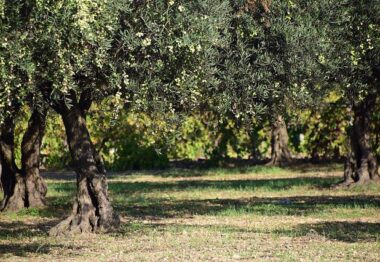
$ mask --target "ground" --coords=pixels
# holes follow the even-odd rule
[[[337,165],[311,166],[304,165],[291,168],[252,167],[221,169],[173,169],[162,171],[129,172],[124,174],[110,174],[109,188],[114,207],[122,215],[122,224],[120,229],[112,233],[53,238],[46,235],[49,229],[69,213],[75,192],[75,177],[70,173],[44,173],[48,183],[48,207],[44,209],[30,209],[15,213],[0,213],[0,261],[241,261],[380,261],[380,186],[358,187],[351,189],[330,190],[330,186],[341,179],[343,166]]]

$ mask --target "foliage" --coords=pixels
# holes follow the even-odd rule
[[[310,104],[312,96],[306,86],[316,86],[320,80],[320,65],[317,59],[320,46],[313,44],[316,38],[321,36],[309,9],[313,10],[312,3],[301,1],[294,2],[286,1],[276,1],[271,4],[270,12],[264,12],[259,9],[248,12],[237,12],[231,23],[231,40],[230,47],[221,54],[221,65],[220,76],[222,85],[215,91],[221,94],[215,96],[226,112],[232,112],[235,117],[250,124],[252,117],[259,117],[265,115],[272,115],[295,103],[302,106]],[[241,11],[241,5],[236,8]]]
[[[66,135],[63,124],[60,117],[56,114],[51,111],[47,119],[46,128],[46,133],[43,142],[41,150],[41,160],[43,167],[49,169],[58,170],[66,168],[70,166],[71,161],[66,140]]]
[[[299,110],[286,113],[289,115],[288,124],[288,128],[290,140],[293,151],[298,153],[301,157],[305,157],[315,159],[339,159],[346,156],[349,144],[346,136],[351,120],[351,113],[343,98],[334,91],[321,100],[320,106],[315,106],[306,110]]]
[[[12,4],[2,0],[0,3],[0,37],[1,41],[0,48],[0,123],[2,123],[7,116],[17,113],[20,108],[29,94],[28,89],[33,88],[33,85],[31,85],[32,75],[34,71],[34,66],[31,60],[31,53],[26,44],[29,36],[23,29],[29,18],[23,15],[23,5],[17,1]]]
[[[94,106],[90,112],[87,123],[97,150],[101,153],[108,169],[115,170],[161,168],[167,166],[169,160],[178,160],[187,159],[192,160],[212,158],[216,160],[231,157],[247,158],[256,151],[255,159],[259,159],[265,156],[268,151],[269,142],[268,127],[257,128],[255,132],[234,126],[231,120],[224,130],[217,129],[204,123],[205,116],[195,115],[184,118],[182,123],[172,123],[163,121],[169,117],[157,117],[153,118],[145,114],[132,113],[121,109],[115,122],[112,110],[104,110],[107,102]],[[70,166],[70,161],[63,124],[58,115],[51,113],[48,118],[45,138],[42,148],[43,166],[49,169],[62,169]],[[26,126],[27,118],[20,120],[19,125]],[[21,130],[16,140],[21,140]]]
[[[350,106],[361,102],[365,98],[370,95],[374,95],[378,93],[378,85],[380,73],[379,69],[380,53],[380,2],[377,0],[372,1],[366,0],[346,0],[338,2],[327,0],[325,4],[332,8],[324,9],[323,17],[329,25],[326,29],[328,33],[328,43],[330,46],[330,50],[322,60],[326,67],[331,79],[338,83],[338,88]]]
[[[179,127],[177,131],[169,143],[168,148],[168,156],[172,159],[197,159],[204,158],[207,154],[212,146],[212,140],[210,137],[210,132],[207,127],[203,124],[199,115],[194,115],[185,119]]]
[[[307,122],[309,126],[305,135],[305,140],[303,146],[311,157],[315,159],[321,158],[326,159],[338,159],[347,155],[348,147],[348,143],[346,135],[350,119],[348,109],[344,106],[342,106],[342,100],[329,104],[324,109],[319,112],[315,112],[310,114]]]
[[[227,42],[225,38],[229,20],[229,5],[227,0],[200,0],[190,1],[180,0],[172,1],[162,0],[134,1],[129,11],[122,14],[122,28],[119,36],[117,50],[118,64],[122,67],[124,83],[126,89],[124,93],[126,100],[130,101],[134,110],[146,112],[191,112],[209,97],[202,97],[203,89],[214,86],[217,82],[215,75],[215,68],[216,58],[218,48],[222,48]]]
[[[233,121],[230,119],[226,119],[222,122],[214,125],[214,127],[209,129],[210,135],[211,140],[214,142],[208,155],[209,158],[214,161],[222,161],[226,159],[231,157],[236,158],[242,158],[246,157],[250,155],[252,146],[251,143],[251,138],[254,136],[249,136],[247,130],[238,126],[235,121]],[[259,148],[256,149],[259,150]]]
[[[159,119],[153,120],[148,116],[142,113],[138,114],[130,113],[124,110],[120,111],[118,117],[117,122],[113,122],[113,114],[108,110],[102,110],[108,106],[104,103],[93,108],[90,113],[90,117],[88,121],[89,130],[93,135],[94,142],[97,149],[102,155],[107,166],[113,170],[137,169],[144,168],[161,168],[167,166],[168,162],[167,153],[167,147],[164,145],[166,128],[164,123]]]
[[[62,0],[58,1],[36,1],[31,10],[32,22],[29,31],[34,35],[30,42],[30,47],[34,55],[34,61],[38,66],[35,74],[36,84],[41,89],[50,84],[52,89],[49,99],[53,101],[64,99],[70,105],[74,93],[78,98],[85,90],[92,99],[101,99],[119,88],[117,76],[114,67],[111,50],[115,35],[118,29],[118,14],[121,7],[121,1],[107,1],[103,0],[91,1]]]
[[[264,158],[268,150],[268,121],[275,114],[281,113],[290,120],[289,132],[294,150],[304,156],[323,157],[340,157],[346,154],[347,139],[344,133],[350,122],[348,106],[359,102],[369,95],[378,93],[380,52],[379,1],[360,0],[284,1],[250,1],[200,0],[192,1],[178,0],[110,1],[103,0],[89,1],[69,0],[49,1],[2,1],[0,3],[0,36],[3,41],[0,46],[0,122],[8,115],[16,114],[19,108],[29,112],[40,100],[40,90],[47,83],[51,84],[50,103],[63,98],[70,106],[73,92],[78,97],[85,93],[96,102],[87,121],[94,140],[108,165],[118,169],[137,167],[162,167],[173,159],[182,159],[244,157]],[[51,115],[48,122],[47,133],[43,147],[47,166],[59,168],[70,165],[63,127],[57,115]],[[379,115],[375,112],[372,117],[372,144],[379,151]],[[18,116],[17,143],[21,140],[20,134],[26,124],[26,114]],[[330,94],[335,94],[339,99],[329,101]]]

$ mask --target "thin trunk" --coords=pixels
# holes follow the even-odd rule
[[[230,131],[227,126],[227,123],[224,122],[218,127],[217,132],[217,136],[214,142],[214,149],[213,149],[211,158],[219,163],[219,161],[228,157],[228,140],[229,140],[231,136]]]
[[[0,143],[1,160],[3,167],[2,169],[1,182],[4,193],[4,198],[0,206],[0,210],[15,211],[30,207],[40,207],[45,205],[46,185],[39,174],[40,150],[45,127],[46,110],[41,111],[34,110],[28,124],[28,127],[23,137],[22,146],[22,170],[19,170],[15,162],[14,147],[14,130],[15,126],[13,118],[8,118],[3,125],[1,130]]]
[[[25,177],[26,185],[26,191],[27,201],[28,207],[40,207],[45,206],[45,198],[47,191],[46,184],[43,179],[40,175],[40,151],[44,134],[45,133],[47,108],[42,108],[38,110],[34,110],[31,117],[29,121],[28,127],[23,137],[21,148],[22,152],[22,165],[23,173]]]
[[[89,134],[86,124],[84,112],[77,104],[68,109],[63,110],[61,114],[65,127],[70,151],[77,176],[77,193],[72,212],[70,216],[55,227],[51,229],[50,234],[54,236],[64,234],[69,234],[93,232],[100,230],[105,230],[117,227],[119,224],[119,218],[113,211],[108,195],[108,186],[104,166],[99,155],[96,151]]]
[[[259,148],[261,143],[260,139],[259,132],[262,128],[263,127],[255,126],[252,131],[250,135],[251,145],[251,155],[250,157],[255,160],[259,160],[261,158],[261,154]]]
[[[271,149],[271,161],[267,164],[272,165],[283,165],[291,163],[292,159],[291,153],[289,147],[289,138],[287,130],[286,124],[283,118],[279,114],[276,118],[272,125]]]
[[[337,185],[339,186],[343,185],[347,186],[355,182],[354,178],[355,176],[355,171],[357,168],[357,163],[355,157],[354,151],[350,151],[347,156],[347,158],[344,167],[344,177],[342,182]]]

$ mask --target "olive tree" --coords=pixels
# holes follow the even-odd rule
[[[343,185],[361,184],[379,179],[377,161],[371,145],[371,122],[380,90],[380,1],[358,0],[346,0],[338,2],[326,0],[326,4],[332,7],[325,10],[323,17],[328,25],[327,31],[329,35],[330,52],[321,58],[326,67],[330,82],[336,83],[336,88],[347,106],[351,109],[352,115],[351,127],[348,132],[350,140],[350,152],[345,167]]]
[[[20,1],[15,2],[9,1],[2,1],[0,4],[0,34],[3,41],[0,47],[0,160],[2,168],[1,173],[1,185],[4,193],[4,197],[0,206],[0,210],[17,210],[26,207],[39,207],[45,205],[46,186],[39,174],[40,154],[40,149],[45,127],[45,120],[47,108],[43,104],[38,96],[32,90],[34,89],[32,77],[34,69],[30,51],[27,46],[29,35],[24,29],[28,27],[29,19],[28,5]],[[22,155],[21,162],[21,169],[16,165],[15,158],[15,149],[14,132],[16,119],[20,114],[20,110],[27,104],[32,111],[28,126],[22,139],[21,150]]]
[[[112,229],[118,225],[119,220],[110,203],[105,169],[102,160],[91,139],[86,124],[86,117],[92,103],[111,96],[114,101],[113,109],[116,114],[121,107],[127,104],[138,111],[157,112],[168,112],[174,115],[191,110],[202,99],[200,89],[212,85],[214,73],[213,58],[215,51],[221,43],[220,39],[225,28],[224,23],[226,19],[223,13],[229,6],[221,1],[111,1],[102,0],[92,1],[62,0],[60,1],[37,1],[31,6],[33,21],[31,28],[33,35],[29,45],[32,50],[33,60],[36,66],[34,77],[38,91],[44,99],[62,118],[66,131],[69,148],[77,176],[77,193],[73,208],[72,214],[50,231],[51,236],[66,233],[90,232],[102,229]]]
[[[231,38],[230,47],[222,52],[220,58],[220,78],[222,83],[219,87],[217,99],[217,104],[221,105],[222,111],[231,111],[238,121],[244,122],[251,126],[252,118],[268,120],[272,123],[272,164],[279,164],[290,161],[291,155],[288,146],[288,136],[284,119],[286,111],[312,104],[312,92],[316,92],[315,88],[321,80],[321,67],[318,58],[324,47],[313,44],[317,38],[321,37],[323,32],[318,26],[318,22],[312,17],[315,3],[308,1],[239,1],[235,3],[235,15],[231,22]]]
[[[169,114],[178,114],[199,109],[202,103],[208,103],[210,96],[206,96],[204,90],[213,88],[220,81],[216,78],[218,49],[226,47],[228,37],[227,33],[229,24],[230,6],[228,1],[221,0],[213,1],[186,1],[182,0],[170,1],[147,1],[136,1],[129,12],[123,12],[121,18],[122,29],[119,36],[116,54],[119,59],[117,63],[122,69],[123,85],[125,89],[122,93],[127,101],[131,102],[133,110],[149,112],[165,112]]]
[[[105,169],[101,159],[92,142],[86,124],[86,115],[93,101],[100,100],[105,97],[116,93],[119,88],[117,75],[114,68],[111,52],[115,35],[119,27],[119,11],[122,6],[121,1],[87,1],[31,1],[30,8],[32,22],[28,30],[34,36],[28,43],[31,50],[35,66],[34,79],[37,93],[41,94],[45,102],[61,116],[65,127],[68,144],[77,178],[77,193],[72,212],[70,216],[55,227],[51,229],[50,234],[55,235],[71,232],[76,233],[110,229],[118,226],[119,218],[112,208],[109,197]]]

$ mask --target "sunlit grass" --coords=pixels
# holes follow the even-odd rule
[[[111,174],[109,180],[109,191],[115,210],[122,215],[122,225],[118,231],[103,235],[51,238],[47,236],[48,229],[69,214],[74,197],[76,184],[73,178],[65,179],[61,175],[58,181],[49,175],[48,181],[48,206],[43,209],[28,209],[17,212],[0,214],[0,260],[54,260],[61,259],[79,261],[127,261],[228,260],[300,260],[359,261],[376,261],[380,252],[380,188],[377,184],[351,189],[330,190],[330,186],[341,179],[340,165],[317,166],[305,165],[286,169],[266,167],[196,169],[129,172],[122,174]]]

